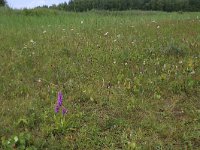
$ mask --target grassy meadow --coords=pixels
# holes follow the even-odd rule
[[[174,13],[139,11],[110,12],[104,11],[95,11],[80,13],[65,12],[52,10],[26,10],[20,11],[0,8],[0,129],[0,149],[43,149],[56,150],[69,149],[88,150],[92,149],[111,150],[154,149],[158,150],[165,149],[200,149],[200,13],[174,12]],[[56,114],[54,109],[59,91],[63,92],[63,102],[69,112],[64,116],[60,113]]]

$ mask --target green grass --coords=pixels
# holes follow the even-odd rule
[[[0,134],[1,138],[0,149],[10,149],[14,148],[21,149],[103,149],[107,150],[114,149],[198,149],[200,145],[200,44],[200,13],[173,13],[136,11],[114,12],[96,11],[81,13],[71,13],[52,10],[32,10],[16,11],[0,8],[0,15],[0,121]],[[64,105],[70,110],[64,118],[61,114],[54,114],[54,108],[57,97],[57,92],[61,90],[64,96]]]

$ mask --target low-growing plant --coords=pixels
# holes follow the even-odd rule
[[[37,148],[33,146],[33,139],[32,139],[30,134],[28,133],[22,133],[24,132],[20,133],[19,135],[14,135],[12,136],[8,139],[7,139],[4,137],[1,138],[2,144],[3,149],[11,149],[9,150],[13,149],[28,150],[37,150]]]
[[[183,57],[187,55],[187,51],[182,47],[177,45],[178,44],[172,43],[170,43],[164,50],[164,54],[168,56],[179,57]]]

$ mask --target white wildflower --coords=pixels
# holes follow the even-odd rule
[[[14,139],[16,143],[19,139],[16,135],[14,138]]]
[[[30,43],[35,44],[37,43],[32,39],[31,38]]]
[[[25,45],[24,43],[24,49],[28,48],[27,47],[26,43]]]
[[[103,35],[107,36],[109,32],[107,32]]]
[[[179,64],[182,64],[184,62],[180,61],[179,60]]]
[[[118,33],[117,38],[120,38],[120,34],[119,35]]]
[[[40,77],[37,81],[38,82],[40,83],[41,81]]]
[[[195,73],[194,69],[190,74],[195,74]]]
[[[164,64],[163,68],[164,66],[164,70],[166,68],[166,64]]]

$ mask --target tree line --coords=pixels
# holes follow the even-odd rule
[[[200,0],[70,0],[67,4],[67,2],[62,3],[58,5],[53,5],[49,7],[47,6],[42,6],[42,8],[50,8],[62,10],[71,11],[75,11],[79,12],[93,10],[91,9],[104,10],[130,10],[134,9],[147,10],[152,10],[167,11],[171,12],[172,11],[200,11]],[[5,6],[6,4],[6,0],[0,0],[0,6]]]
[[[62,3],[56,6],[56,5],[51,6],[51,8],[54,8],[69,11],[77,11],[79,12],[86,11],[94,9],[101,10],[129,10],[133,9],[148,10],[170,11],[200,11],[200,0],[70,0],[69,3]]]
[[[0,0],[0,6],[5,6],[7,3],[5,0]]]

